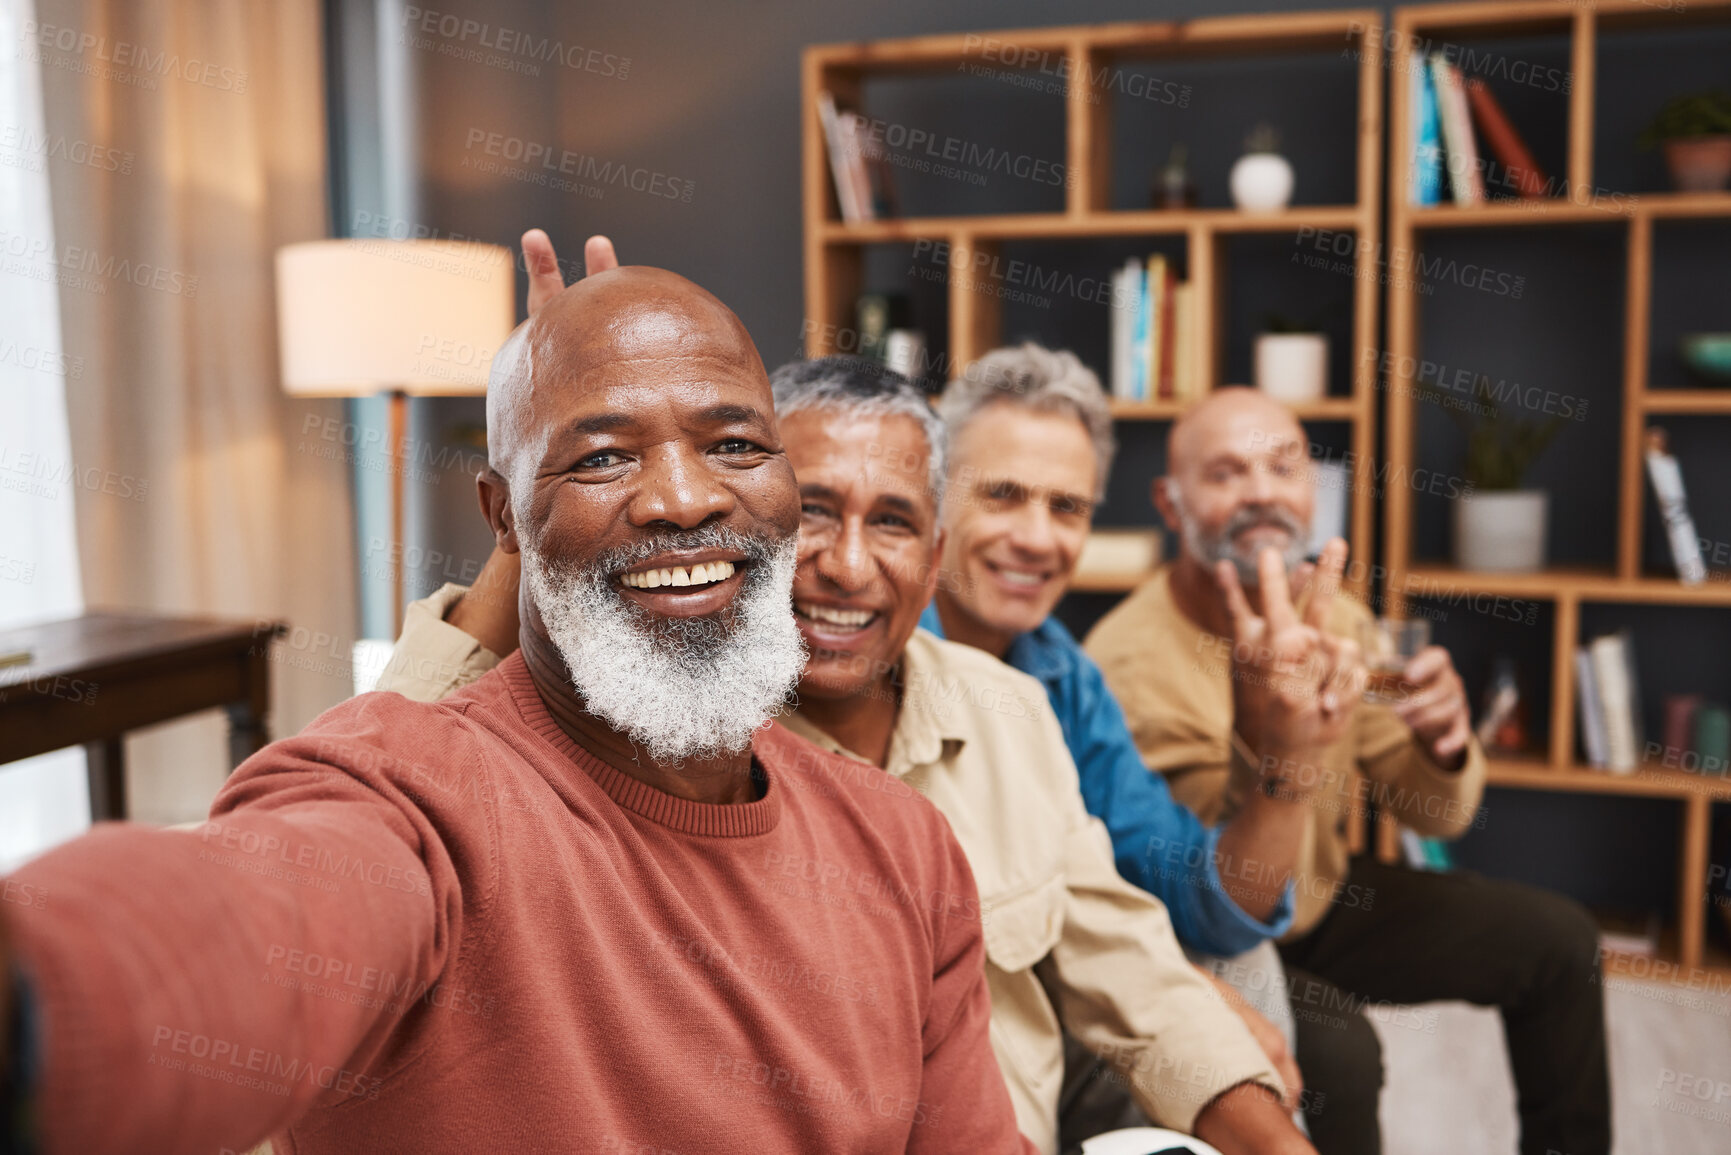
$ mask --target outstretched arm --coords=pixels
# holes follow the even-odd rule
[[[109,824],[29,863],[0,884],[32,901],[0,906],[13,951],[39,1011],[41,1075],[29,1107],[44,1151],[245,1150],[317,1104],[371,1096],[401,1058],[394,1045],[398,1011],[319,996],[284,970],[289,951],[401,977],[406,989],[427,989],[444,974],[462,927],[455,866],[427,816],[348,743],[319,743],[305,737],[278,744],[250,760],[220,796],[210,821],[195,831],[168,831]]]

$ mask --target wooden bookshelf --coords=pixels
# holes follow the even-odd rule
[[[1538,600],[1555,606],[1548,750],[1530,759],[1501,759],[1490,765],[1490,784],[1508,788],[1674,800],[1681,809],[1676,927],[1660,954],[1686,969],[1703,965],[1710,809],[1715,800],[1731,801],[1731,781],[1649,765],[1627,776],[1581,766],[1577,761],[1574,653],[1580,642],[1581,605],[1588,603],[1698,607],[1731,607],[1731,582],[1716,580],[1694,588],[1641,572],[1641,547],[1645,481],[1641,442],[1649,415],[1731,415],[1731,390],[1649,389],[1648,370],[1654,221],[1731,218],[1731,194],[1609,193],[1594,190],[1595,65],[1599,33],[1654,27],[1687,28],[1731,22],[1731,0],[1696,0],[1668,11],[1635,0],[1535,0],[1513,3],[1445,3],[1395,8],[1390,76],[1407,77],[1415,44],[1538,35],[1566,37],[1572,77],[1567,118],[1567,190],[1588,190],[1575,199],[1500,201],[1473,207],[1413,207],[1407,185],[1414,144],[1407,84],[1392,83],[1388,211],[1388,251],[1417,255],[1429,230],[1464,228],[1523,229],[1598,223],[1625,230],[1626,253],[1623,379],[1614,566],[1599,570],[1558,567],[1531,574],[1472,573],[1413,559],[1413,493],[1394,485],[1385,490],[1383,536],[1388,613],[1403,613],[1407,599],[1470,592]],[[1420,355],[1420,289],[1411,278],[1390,278],[1387,306],[1388,389],[1385,446],[1389,470],[1397,475],[1414,467],[1415,411],[1411,370]],[[1393,852],[1393,827],[1379,831],[1379,850]]]
[[[1070,176],[1062,212],[906,218],[851,225],[840,220],[832,189],[827,150],[817,109],[821,91],[858,109],[867,76],[951,72],[979,55],[980,36],[956,34],[808,47],[802,61],[802,178],[807,356],[834,353],[837,334],[852,331],[854,302],[863,288],[864,246],[909,241],[948,242],[951,251],[995,254],[1003,241],[1180,236],[1186,243],[1189,279],[1196,287],[1199,361],[1205,389],[1224,385],[1226,239],[1237,235],[1329,230],[1355,234],[1360,252],[1374,252],[1381,225],[1383,57],[1382,16],[1374,9],[1344,10],[997,31],[987,35],[1020,48],[1060,55],[1066,60],[1065,163]],[[1356,144],[1355,203],[1297,207],[1265,215],[1218,208],[1164,211],[1110,209],[1112,92],[1098,81],[1118,64],[1157,59],[1236,58],[1309,53],[1354,56],[1357,74]],[[1380,295],[1374,277],[1354,277],[1350,348],[1333,354],[1352,358],[1351,394],[1301,408],[1300,419],[1349,424],[1352,458],[1368,471],[1375,448],[1375,356]],[[947,373],[952,378],[1003,340],[1001,299],[976,289],[966,268],[950,267],[948,282],[949,343]],[[1361,556],[1370,556],[1374,484],[1354,485],[1348,524],[1351,542]],[[1167,401],[1114,404],[1114,416],[1121,421],[1171,421],[1185,406]],[[1112,578],[1092,592],[1121,592],[1129,587]],[[1355,591],[1367,593],[1368,565]]]

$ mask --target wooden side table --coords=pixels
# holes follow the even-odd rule
[[[124,732],[219,706],[228,714],[230,763],[235,766],[268,742],[265,719],[269,704],[269,647],[286,628],[280,621],[244,621],[131,613],[100,612],[0,632],[0,655],[29,651],[30,662],[0,668],[0,764],[79,744],[87,749],[92,820],[125,819]]]

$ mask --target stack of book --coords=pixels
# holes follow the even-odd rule
[[[1414,151],[1411,161],[1410,200],[1416,206],[1432,206],[1443,201],[1445,171],[1449,196],[1457,206],[1483,204],[1487,198],[1487,176],[1490,187],[1523,198],[1544,198],[1553,192],[1528,147],[1482,78],[1463,78],[1461,70],[1438,52],[1426,59],[1416,57],[1410,74]],[[1476,125],[1495,164],[1481,152],[1472,127]]]
[[[1631,635],[1626,630],[1596,638],[1576,651],[1576,674],[1582,743],[1590,766],[1620,774],[1634,773],[1641,761],[1642,743],[1641,711]]]
[[[1144,260],[1132,258],[1112,276],[1110,389],[1114,398],[1131,401],[1168,400],[1182,402],[1199,397],[1204,390],[1200,372],[1197,303],[1192,284],[1178,281],[1172,264],[1164,254],[1154,254]]]
[[[840,109],[829,92],[819,94],[818,105],[839,206],[843,221],[850,224],[868,222],[895,216],[894,192],[881,138],[871,130],[871,122],[859,112]]]

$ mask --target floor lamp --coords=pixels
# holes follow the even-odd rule
[[[346,239],[285,245],[275,255],[282,387],[292,397],[358,397],[385,394],[388,400],[393,566],[392,599],[393,635],[399,628],[404,603],[405,463],[409,396],[484,395],[491,359],[514,326],[514,267],[510,251],[497,245],[437,240]]]

